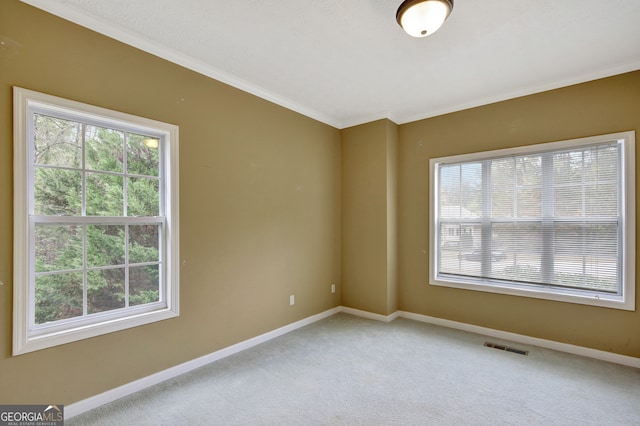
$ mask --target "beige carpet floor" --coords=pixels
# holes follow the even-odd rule
[[[68,420],[69,425],[640,425],[640,370],[544,349],[506,342],[478,335],[402,319],[386,323],[338,314],[202,368]],[[527,356],[483,346],[487,340],[529,351]]]

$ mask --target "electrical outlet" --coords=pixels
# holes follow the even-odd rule
[[[331,284],[331,293],[335,293],[336,291],[336,286],[335,284]]]
[[[295,295],[290,295],[290,306],[294,305],[295,303]]]

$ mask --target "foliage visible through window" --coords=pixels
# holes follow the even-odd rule
[[[624,212],[624,207],[629,208],[625,192],[626,182],[633,173],[623,165],[625,138],[603,138],[596,141],[551,146],[543,145],[510,153],[498,152],[432,160],[432,176],[437,182],[433,199],[435,218],[433,224],[437,243],[433,254],[434,280],[445,283],[449,281],[490,287],[494,290],[502,288],[517,288],[533,292],[555,293],[599,299],[624,300],[625,268],[633,268],[633,264],[625,264],[623,253],[625,238],[630,238],[625,230],[628,221],[634,221],[633,215]]]
[[[102,109],[16,88],[18,122],[15,145],[17,157],[25,159],[16,163],[16,255],[26,269],[16,268],[16,283],[23,286],[15,292],[18,310],[15,352],[21,352],[88,337],[177,315],[177,153],[177,128],[171,125]],[[24,349],[32,342],[34,349]]]
[[[158,147],[146,146],[145,141],[153,138],[147,135],[140,135],[34,113],[34,195],[35,249],[35,323],[39,324],[159,301],[159,245],[160,223],[155,219],[146,224],[107,224],[111,218],[133,216],[155,218],[159,213],[159,162]],[[76,216],[99,216],[105,224],[92,224],[71,219],[56,224],[58,216],[69,218]]]

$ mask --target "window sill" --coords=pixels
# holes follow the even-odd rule
[[[13,356],[18,355],[97,336],[117,331],[119,331],[179,316],[178,311],[167,308],[156,310],[114,319],[110,320],[106,320],[93,324],[80,324],[76,327],[59,330],[52,329],[48,332],[39,331],[37,335],[29,330],[21,330],[16,327],[14,331],[14,341]]]
[[[429,283],[430,285],[468,290],[515,296],[547,300],[578,304],[631,311],[635,311],[635,300],[627,300],[622,296],[614,295],[606,293],[598,293],[552,287],[522,286],[492,281],[488,281],[482,284],[446,277],[446,279],[441,278],[437,279],[430,279]],[[628,296],[627,299],[634,299]]]

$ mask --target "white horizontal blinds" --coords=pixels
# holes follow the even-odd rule
[[[438,165],[438,216],[439,242],[438,273],[475,279],[536,285],[546,285],[619,294],[620,272],[620,220],[619,167],[621,155],[616,141],[602,144],[559,151],[488,159],[463,163]]]
[[[553,284],[564,286],[591,289],[614,293],[618,293],[619,271],[619,218],[620,214],[619,173],[619,148],[617,143],[609,143],[578,150],[561,152],[553,154],[554,217],[554,251],[555,271]]]
[[[438,209],[440,242],[439,271],[443,273],[462,275],[479,276],[481,264],[476,258],[480,257],[482,214],[483,204],[482,171],[483,166],[481,162],[468,162],[470,163],[446,165],[439,168],[439,174]]]
[[[548,156],[540,154],[502,158],[485,161],[491,170],[488,196],[491,203],[490,221],[491,225],[491,247],[494,252],[490,272],[484,276],[494,279],[518,282],[542,284],[550,274],[548,270],[543,270],[542,266],[545,253],[545,241],[548,241],[550,230],[549,223],[543,220],[544,214],[548,208],[545,203],[544,189],[548,188],[544,174],[547,169]]]

